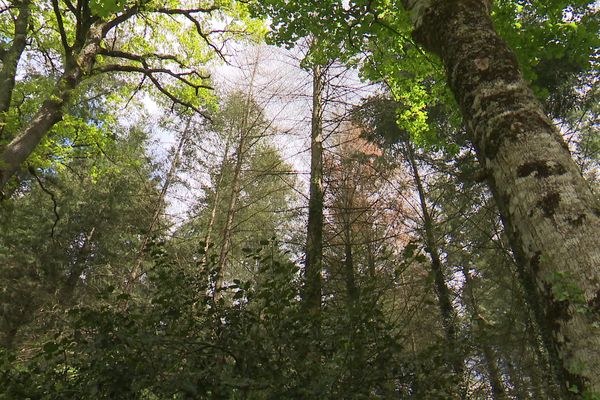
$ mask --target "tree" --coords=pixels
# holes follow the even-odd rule
[[[323,269],[323,217],[324,197],[323,174],[323,95],[325,76],[327,69],[317,63],[312,68],[313,89],[312,97],[310,154],[311,156],[307,234],[305,272],[305,301],[308,309],[318,318],[318,311],[321,306],[322,287],[321,276]]]
[[[180,257],[188,263],[196,255],[196,243],[190,249],[183,243],[197,241],[202,243],[201,263],[215,269],[213,280],[215,295],[218,300],[225,292],[232,279],[252,279],[255,271],[244,250],[257,246],[262,242],[281,237],[291,216],[287,213],[288,204],[293,197],[294,179],[287,178],[291,168],[271,141],[271,136],[276,132],[272,121],[267,120],[265,112],[249,92],[233,91],[226,96],[219,112],[213,115],[212,123],[196,133],[197,137],[213,135],[216,141],[213,157],[188,149],[185,162],[190,168],[188,180],[200,179],[196,174],[207,168],[207,182],[202,183],[203,199],[190,210],[190,217],[178,230],[173,244],[179,251]],[[252,74],[256,75],[259,66],[254,65]]]
[[[153,218],[151,210],[159,193],[151,176],[153,169],[144,154],[145,134],[137,129],[133,129],[91,157],[75,158],[60,170],[42,173],[30,170],[34,178],[16,199],[7,199],[1,203],[0,260],[3,266],[2,294],[5,307],[0,314],[0,329],[3,345],[9,349],[26,347],[46,336],[54,334],[62,312],[75,305],[87,303],[102,286],[123,287],[128,278],[128,269],[134,266],[137,255],[133,249],[140,246],[142,237]]]
[[[454,95],[478,153],[482,167],[498,204],[516,256],[527,275],[529,296],[545,332],[544,336],[559,374],[563,377],[565,395],[569,387],[582,393],[586,386],[597,392],[598,362],[589,350],[597,347],[598,281],[598,202],[578,171],[555,128],[521,74],[515,55],[494,30],[491,17],[492,1],[440,1],[414,0],[401,2],[413,21],[415,40],[441,59],[448,77],[448,86]],[[273,0],[257,7],[260,11],[273,14],[277,23],[274,37],[284,43],[294,43],[299,32],[326,33],[334,44],[332,51],[345,53],[346,60],[369,46],[379,49],[387,58],[387,73],[395,74],[393,92],[406,100],[410,107],[399,117],[419,135],[427,132],[426,106],[432,92],[425,89],[439,84],[439,80],[432,83],[430,78],[439,76],[435,62],[416,63],[427,60],[414,46],[408,46],[406,15],[398,13],[391,5],[360,1],[346,3],[334,2],[316,10],[302,5],[289,5]],[[559,19],[565,10],[562,3],[552,5],[552,20]],[[577,282],[568,296],[562,288],[567,281]],[[295,31],[281,29],[288,18],[292,20]],[[589,7],[590,2],[577,2],[572,9]],[[389,47],[378,48],[379,40]],[[586,54],[593,50],[587,45]]]
[[[59,44],[55,50],[60,51],[62,68],[51,91],[31,118],[1,151],[0,158],[2,165],[0,172],[0,191],[47,134],[64,116],[64,108],[69,102],[82,82],[103,73],[122,73],[142,75],[141,87],[147,78],[157,90],[176,105],[183,106],[203,115],[210,88],[207,76],[202,70],[207,60],[220,54],[217,37],[225,41],[228,32],[236,30],[238,21],[244,18],[244,8],[236,8],[234,2],[226,4],[210,4],[205,7],[183,6],[174,5],[166,6],[150,1],[133,4],[84,1],[74,4],[67,0],[63,5],[57,0],[52,0],[50,13],[41,6],[41,14],[36,16],[59,31]],[[168,41],[156,44],[151,37],[130,41],[129,34],[137,26],[145,26],[151,29],[171,28],[171,34],[176,37],[194,33],[199,40],[192,42],[184,61],[173,46],[164,48]],[[233,19],[226,28],[218,31],[206,27],[217,14],[221,16],[227,14]],[[179,31],[166,22],[176,20],[183,29]],[[8,69],[15,61],[4,65]],[[182,43],[190,42],[189,38]]]
[[[545,338],[559,364],[566,386],[562,389],[577,392],[599,392],[600,360],[593,350],[600,345],[598,331],[595,322],[599,314],[600,275],[598,277],[600,216],[597,200],[580,174],[559,134],[522,77],[515,56],[494,30],[490,15],[490,3],[486,1],[425,2],[414,1],[403,3],[411,13],[415,26],[415,38],[429,50],[440,56],[448,73],[448,83],[456,98],[473,139],[481,164],[498,205],[514,252],[531,286],[527,290],[535,292],[538,319],[544,330]]]

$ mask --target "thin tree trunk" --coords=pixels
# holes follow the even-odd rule
[[[534,396],[538,393],[544,393],[543,398],[541,394],[535,398],[541,398],[556,399],[560,398],[560,389],[552,372],[549,362],[547,352],[544,352],[543,344],[540,340],[539,328],[532,319],[528,316],[526,329],[529,346],[534,350],[529,358],[531,359],[529,369],[529,374],[531,378],[532,390]],[[523,299],[524,303],[527,300]]]
[[[258,66],[260,59],[260,53],[258,53],[256,59],[251,75],[247,94],[238,139],[239,139],[236,151],[236,160],[232,179],[230,196],[227,211],[222,241],[217,267],[217,275],[215,279],[215,289],[214,296],[215,300],[221,298],[225,267],[231,246],[231,242],[234,228],[234,220],[236,212],[237,203],[239,199],[241,188],[241,172],[244,160],[244,156],[247,150],[247,144],[252,128],[249,121],[252,103],[254,84],[258,70]]]
[[[356,283],[354,267],[351,231],[351,225],[349,221],[344,221],[344,275],[348,300],[349,309],[353,309],[358,299],[358,289]]]
[[[102,25],[95,25],[90,28],[86,42],[80,51],[74,56],[68,56],[64,72],[57,82],[52,92],[25,129],[18,135],[5,147],[0,155],[0,193],[11,178],[34,150],[39,143],[55,124],[62,120],[63,114],[63,107],[69,100],[73,91],[82,80],[85,74],[89,73],[95,61],[95,57],[100,49],[100,42],[102,38]]]
[[[352,232],[354,203],[354,192],[355,188],[352,187],[351,177],[352,171],[344,171],[344,162],[342,162],[340,176],[337,178],[342,182],[339,182],[338,199],[341,200],[339,209],[343,239],[344,249],[343,273],[346,289],[348,312],[353,312],[358,299],[358,289],[356,284],[356,280],[354,266],[353,243],[353,237]]]
[[[349,367],[349,384],[356,388],[361,387],[362,378],[365,376],[363,369],[364,365],[364,349],[363,330],[361,329],[362,311],[360,304],[360,293],[356,281],[354,262],[352,235],[352,223],[353,197],[351,193],[353,189],[348,186],[348,176],[342,183],[343,208],[341,208],[342,216],[344,248],[343,273],[346,292],[346,307],[348,315],[350,334],[349,338],[350,342]]]
[[[490,0],[404,0],[405,7],[411,11],[415,27],[415,39],[441,58],[447,71],[448,81],[460,107],[466,124],[472,134],[479,159],[499,208],[515,257],[523,268],[523,274],[534,310],[565,397],[574,397],[573,392],[600,392],[600,265],[600,204],[581,175],[562,138],[521,75],[516,57],[495,31],[490,19]]]
[[[374,247],[373,239],[371,237],[367,237],[366,239],[367,243],[367,270],[370,278],[373,279],[375,276],[375,256],[373,247]],[[375,237],[377,236],[372,236]]]
[[[411,167],[414,182],[418,193],[423,220],[423,237],[426,247],[426,251],[429,255],[431,259],[431,268],[434,278],[434,285],[446,338],[451,354],[451,367],[459,382],[460,390],[460,396],[464,397],[465,390],[464,385],[464,355],[457,337],[458,331],[456,321],[456,313],[453,306],[449,289],[445,282],[444,270],[439,253],[437,241],[435,237],[434,227],[434,223],[428,208],[426,195],[416,161],[414,149],[410,142],[405,142],[405,152]]]
[[[30,5],[30,0],[23,0],[15,4],[18,4],[19,13],[14,23],[14,34],[13,41],[10,47],[2,57],[2,68],[0,71],[0,124],[5,121],[3,113],[7,112],[10,108],[13,91],[15,84],[18,63],[25,48],[27,43],[27,34],[31,16]],[[0,126],[0,133],[4,128]]]
[[[321,308],[321,284],[323,241],[323,209],[324,203],[323,180],[323,142],[322,121],[323,113],[322,94],[324,86],[324,75],[322,66],[316,65],[312,69],[313,80],[311,131],[311,157],[307,236],[305,270],[305,289],[304,300],[309,310],[316,312]]]
[[[514,398],[521,400],[521,399],[526,400],[531,398],[530,394],[525,389],[523,381],[521,372],[516,369],[512,361],[507,362],[507,368],[510,382],[513,389]]]
[[[496,400],[504,400],[508,399],[506,389],[498,366],[496,353],[490,345],[484,340],[477,340],[477,344],[483,355],[487,371],[493,399]],[[472,282],[467,267],[463,267],[462,272],[464,279],[465,292],[467,297],[465,301],[474,321],[476,331],[481,335],[488,330],[487,325],[481,314],[473,292]]]
[[[239,136],[239,141],[236,150],[236,158],[231,185],[230,197],[228,202],[225,225],[223,231],[222,242],[217,267],[217,276],[215,282],[215,299],[220,298],[223,284],[225,267],[231,246],[236,209],[240,194],[241,186],[241,174],[244,158],[244,154],[246,150],[246,140],[248,135],[247,128],[247,122],[245,118],[242,124]],[[245,112],[247,116],[247,110]]]
[[[229,154],[229,140],[227,140],[225,146],[224,154],[221,162],[220,167],[219,177],[216,184],[215,189],[215,195],[207,228],[205,238],[204,249],[204,253],[202,259],[202,264],[206,263],[211,242],[212,238],[212,234],[216,220],[217,211],[221,196],[222,187],[224,179],[224,171]]]
[[[137,256],[133,268],[130,272],[126,285],[126,291],[130,291],[137,280],[142,276],[143,272],[142,265],[143,265],[145,250],[153,234],[164,206],[166,196],[167,192],[171,185],[178,168],[182,150],[184,146],[187,142],[192,131],[190,127],[193,116],[190,116],[182,133],[176,149],[160,193],[155,206],[151,221],[143,240],[138,250]]]

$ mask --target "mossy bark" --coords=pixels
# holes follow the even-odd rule
[[[490,16],[490,2],[486,0],[405,0],[404,5],[411,12],[415,26],[414,37],[427,49],[438,55],[444,63],[449,84],[461,109],[464,120],[473,136],[473,142],[499,208],[516,258],[524,267],[525,280],[530,282],[530,290],[539,301],[534,307],[557,372],[563,383],[563,394],[570,397],[573,392],[600,392],[600,262],[600,205],[580,173],[559,133],[522,76],[515,55],[495,31]]]

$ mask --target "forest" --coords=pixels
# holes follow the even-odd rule
[[[600,1],[591,0],[0,0],[0,400],[72,399],[359,400],[383,399],[446,400],[600,400]]]

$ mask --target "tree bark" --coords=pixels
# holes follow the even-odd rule
[[[309,310],[318,311],[321,305],[321,284],[323,242],[323,209],[324,203],[323,180],[323,144],[322,121],[323,113],[322,94],[324,86],[323,77],[323,68],[316,64],[313,68],[313,83],[311,129],[311,157],[307,236],[305,270],[305,287],[304,300]]]
[[[5,120],[2,114],[8,111],[10,107],[16,76],[18,64],[27,43],[27,34],[31,16],[30,7],[30,0],[24,0],[18,3],[18,7],[19,13],[14,22],[14,33],[13,42],[2,58],[2,68],[0,72],[0,124]],[[3,127],[0,125],[0,132],[2,132]]]
[[[45,100],[36,114],[25,129],[18,135],[5,147],[0,155],[0,193],[9,180],[19,169],[43,138],[55,124],[62,120],[63,114],[63,107],[69,100],[73,91],[90,71],[94,64],[96,56],[100,48],[100,42],[103,36],[102,25],[95,25],[89,29],[86,42],[80,50],[74,55],[68,55],[65,64],[65,71],[58,80],[50,96]]]
[[[522,266],[529,288],[540,301],[540,306],[532,305],[562,383],[565,397],[577,392],[600,392],[600,329],[596,326],[600,320],[600,205],[580,173],[560,135],[521,75],[516,57],[495,31],[490,19],[490,0],[404,0],[404,6],[410,11],[415,27],[414,38],[427,49],[438,55],[444,63],[449,84],[461,109],[465,123],[472,133],[475,148],[500,211],[515,256]]]

